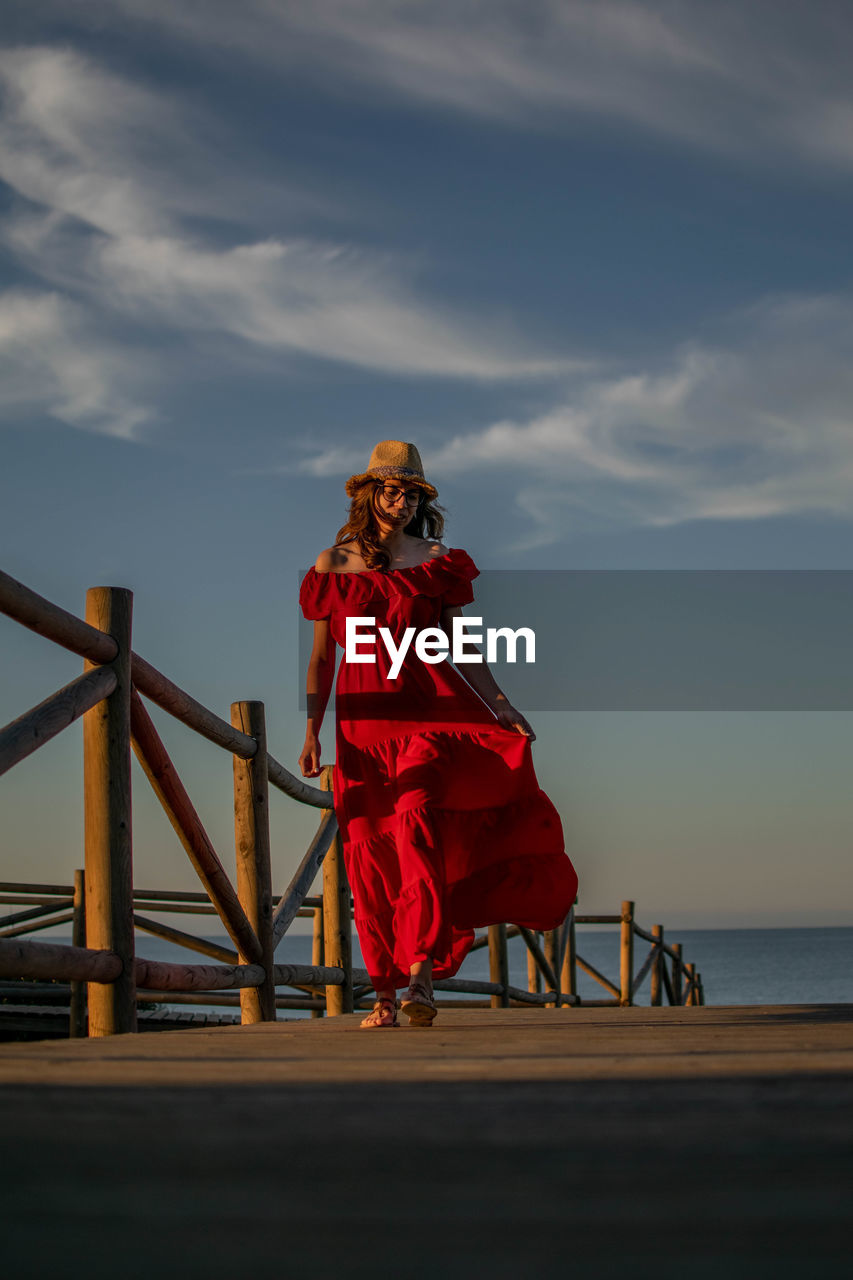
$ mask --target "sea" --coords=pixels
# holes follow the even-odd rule
[[[665,941],[682,943],[684,960],[695,964],[702,977],[706,1005],[748,1005],[853,1003],[853,927],[816,927],[812,928],[758,928],[673,930]],[[619,928],[582,926],[577,929],[577,954],[619,986]],[[150,959],[215,964],[212,960],[147,934],[138,933],[136,943],[137,955]],[[304,934],[286,935],[276,952],[277,963],[311,963],[311,937]],[[510,980],[513,985],[527,988],[527,953],[521,938],[509,941]],[[485,948],[468,956],[457,977],[488,981],[489,973],[488,953]],[[578,970],[578,992],[582,999],[609,998],[607,990]],[[638,937],[635,941],[635,973],[648,953],[648,945]],[[649,985],[647,977],[634,1001],[640,1005],[649,1005]],[[353,965],[364,967],[355,935],[353,939]],[[309,1016],[298,1011],[279,1010],[280,1018]],[[227,937],[209,934],[211,940],[230,947]]]

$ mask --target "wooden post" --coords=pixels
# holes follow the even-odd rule
[[[698,1001],[699,1005],[704,1006],[705,1004],[705,997],[701,974],[697,972],[696,977],[698,996]]]
[[[561,979],[561,985],[562,991],[577,996],[576,955],[576,937],[574,913],[574,906],[570,914],[569,930],[568,939],[563,964]]]
[[[660,949],[657,957],[652,966],[650,976],[650,1005],[656,1007],[662,1005],[662,977],[664,930],[662,924],[652,925],[651,933],[657,942]]]
[[[137,1030],[134,955],[130,749],[131,640],[132,592],[122,588],[96,587],[87,591],[86,623],[114,637],[119,653],[109,665],[117,677],[115,692],[84,714],[85,906],[87,948],[117,952],[123,964],[122,973],[110,985],[90,984],[88,992],[89,1036],[97,1037]],[[87,661],[86,670],[96,665]]]
[[[553,972],[559,986],[560,976],[558,969],[559,939],[559,929],[544,932],[543,941],[543,949],[545,957]],[[557,1001],[551,1001],[544,1007],[558,1007],[559,1003],[559,992],[557,992]]]
[[[509,973],[506,924],[495,924],[488,926],[490,976],[490,982],[501,984],[504,988],[501,994],[491,994],[490,1001],[492,1008],[510,1008],[510,1000],[506,989],[509,985]]]
[[[684,1002],[685,1006],[692,1006],[698,1004],[695,982],[695,965],[692,963],[685,963],[684,969],[687,976],[686,995]]]
[[[321,905],[313,909],[312,966],[319,967],[325,965],[324,948],[324,928],[323,909]],[[323,1010],[311,1008],[311,1018],[318,1018],[323,1016]]]
[[[263,703],[258,701],[239,701],[231,705],[231,725],[258,741],[258,750],[251,760],[233,756],[234,796],[237,889],[241,905],[261,945],[261,963],[267,974],[261,987],[241,988],[240,999],[243,1025],[264,1021],[275,1021],[275,986],[273,968],[272,899],[265,719]],[[240,964],[250,963],[250,958],[239,951]]]
[[[541,992],[542,986],[541,972],[532,953],[527,948],[528,991],[533,992]],[[534,932],[534,936],[538,942],[541,936],[538,932]]]
[[[81,869],[74,871],[73,917],[72,930],[72,945],[81,948],[86,946],[85,902],[85,872]],[[80,1038],[86,1036],[86,985],[80,982],[71,982],[69,1038]]]
[[[675,957],[672,964],[672,984],[674,1001],[676,1006],[682,1005],[683,985],[682,987],[683,977],[682,944],[676,942],[672,947]]]
[[[633,1003],[632,998],[633,968],[633,944],[634,936],[633,931],[634,909],[635,905],[633,901],[623,901],[621,911],[620,981],[620,1006],[629,1006]]]
[[[353,1012],[353,993],[351,939],[350,892],[347,878],[340,835],[336,834],[323,862],[323,902],[325,962],[327,967],[342,967],[347,978],[343,986],[326,986],[326,1007],[328,1017]],[[326,766],[321,775],[320,787],[325,790],[333,790],[333,766]]]

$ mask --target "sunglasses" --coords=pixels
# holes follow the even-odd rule
[[[402,495],[407,505],[418,505],[422,495],[422,490],[417,488],[403,489],[394,485],[383,484],[376,487],[378,492],[380,492],[388,504],[394,504],[399,500]]]

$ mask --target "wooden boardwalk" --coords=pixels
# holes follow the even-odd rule
[[[11,1277],[246,1277],[254,1274],[454,1280],[481,1270],[491,1278],[535,1275],[695,1277],[848,1275],[853,1145],[853,1005],[786,1007],[445,1011],[433,1029],[362,1033],[353,1017],[76,1041],[0,1045],[0,1126],[4,1272]]]

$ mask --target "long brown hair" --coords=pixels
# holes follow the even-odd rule
[[[336,535],[335,545],[355,541],[368,569],[388,569],[391,561],[390,553],[380,542],[373,507],[373,499],[376,489],[384,482],[369,478],[347,490],[352,498],[347,520]],[[440,539],[443,533],[445,521],[442,507],[423,492],[414,514],[403,532],[414,537]]]

